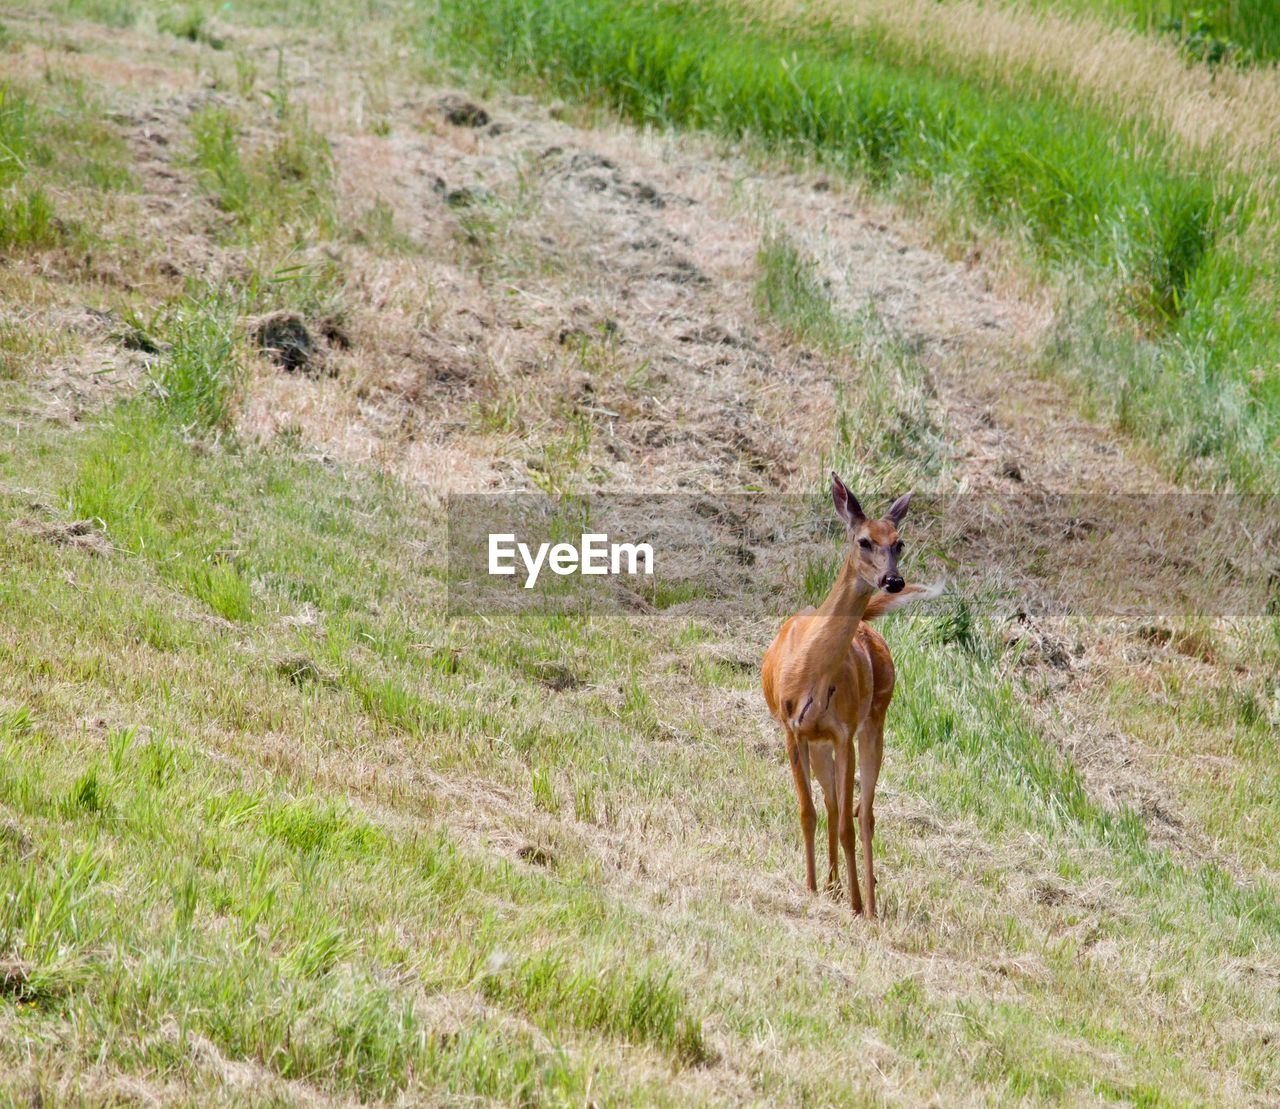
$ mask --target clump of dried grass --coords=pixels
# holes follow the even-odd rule
[[[12,521],[13,528],[49,542],[94,554],[107,554],[113,549],[100,521],[89,519],[79,520],[67,523],[44,521],[23,518]]]

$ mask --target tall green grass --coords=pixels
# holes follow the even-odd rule
[[[29,99],[8,85],[0,85],[0,185],[7,184],[27,171],[32,162],[38,157],[43,157],[37,138],[35,125],[33,120],[34,108]]]
[[[1198,60],[1215,61],[1221,52],[1239,61],[1270,62],[1280,57],[1280,8],[1271,0],[1065,0],[1056,0],[1055,6],[1075,11],[1112,17],[1130,23],[1145,33],[1178,35],[1187,46],[1189,55]]]
[[[11,249],[18,247],[40,248],[54,246],[62,239],[61,225],[55,218],[50,200],[43,191],[36,189],[28,192],[17,192],[6,195],[0,194],[0,248]]]
[[[220,429],[228,425],[241,374],[238,316],[248,301],[243,294],[210,294],[179,299],[158,319],[159,354],[150,367],[150,386],[159,410],[182,426],[203,431]]]
[[[1280,351],[1264,281],[1269,262],[1240,246],[1256,210],[1246,185],[1212,173],[1175,169],[1162,158],[1160,133],[1115,121],[1047,93],[1034,98],[882,57],[874,42],[815,26],[754,26],[721,4],[696,7],[671,0],[635,5],[616,0],[442,0],[440,32],[453,55],[573,96],[602,102],[634,119],[660,125],[702,128],[852,172],[940,213],[977,221],[1023,241],[1029,257],[1047,273],[1072,275],[1104,306],[1104,322],[1123,317],[1124,327],[1103,329],[1138,337],[1136,344],[1116,345],[1083,381],[1112,415],[1165,449],[1175,470],[1250,487],[1269,487],[1280,477],[1280,375],[1254,371],[1275,364]],[[1123,411],[1112,396],[1117,375],[1123,382]]]
[[[1050,257],[1082,257],[1124,277],[1139,310],[1161,319],[1174,319],[1183,307],[1191,278],[1236,207],[1233,196],[1218,196],[1209,180],[1170,174],[1155,157],[1134,157],[1134,139],[1117,149],[1113,124],[1051,100],[1031,103],[923,72],[877,63],[853,43],[845,48],[800,30],[754,29],[717,6],[702,8],[671,0],[639,5],[612,0],[484,0],[477,4],[443,0],[459,48],[477,51],[504,68],[532,73],[586,97],[603,93],[612,105],[643,121],[693,126],[761,140],[865,174],[882,185],[909,176],[938,190],[959,194],[989,219],[1025,233],[1037,250]]]
[[[39,139],[34,106],[29,99],[11,87],[0,83],[0,250],[26,246],[40,247],[56,244],[59,235],[51,204],[44,192],[26,185],[24,178],[34,164],[47,160],[48,152]]]

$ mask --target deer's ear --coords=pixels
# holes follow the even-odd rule
[[[908,507],[913,496],[913,491],[910,491],[901,496],[892,504],[887,513],[887,519],[891,520],[895,526],[899,526],[906,514]]]
[[[837,513],[848,526],[856,526],[866,519],[861,506],[854,495],[850,492],[836,473],[832,470],[832,498]]]

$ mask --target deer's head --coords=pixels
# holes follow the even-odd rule
[[[882,519],[868,519],[859,503],[837,474],[832,471],[832,495],[836,511],[845,524],[851,548],[851,554],[860,579],[873,588],[896,594],[904,588],[904,582],[897,565],[904,546],[898,532],[913,494],[909,492],[898,497]]]

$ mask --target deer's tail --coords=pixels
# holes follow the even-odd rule
[[[945,591],[945,583],[940,581],[931,585],[908,584],[899,593],[891,594],[882,592],[875,595],[868,604],[862,616],[863,621],[871,621],[909,604],[934,599]]]

